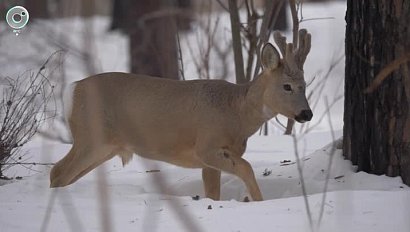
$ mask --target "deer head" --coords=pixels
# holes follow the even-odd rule
[[[274,33],[274,39],[282,54],[283,58],[281,60],[278,52],[272,44],[268,43],[263,47],[261,55],[261,61],[263,69],[262,75],[269,76],[267,91],[265,91],[264,98],[265,105],[274,113],[278,113],[302,123],[308,121],[310,121],[313,115],[308,103],[305,95],[306,83],[304,79],[303,65],[310,50],[311,44],[311,35],[304,29],[299,30],[299,45],[294,49],[293,43],[287,43],[286,38],[276,31]]]

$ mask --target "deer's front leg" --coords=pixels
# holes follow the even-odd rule
[[[238,155],[234,154],[230,151],[226,149],[221,148],[219,149],[210,149],[199,151],[198,152],[199,157],[206,166],[229,173],[233,174],[237,176],[243,180],[251,196],[254,201],[259,201],[263,200],[262,195],[259,188],[253,171],[249,163]]]
[[[202,176],[204,187],[205,192],[205,196],[214,200],[220,200],[220,185],[221,171],[213,168],[207,167],[202,169]]]

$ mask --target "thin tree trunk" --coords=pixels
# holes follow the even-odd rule
[[[242,51],[242,45],[240,33],[240,27],[239,12],[236,0],[229,0],[229,9],[231,25],[232,37],[233,49],[234,55],[235,67],[236,83],[240,84],[248,82],[245,77],[244,69],[244,65]]]
[[[393,176],[401,175],[405,183],[410,184],[410,87],[409,74],[410,66],[408,62],[396,70],[372,93],[364,93],[364,89],[372,82],[377,74],[387,65],[410,50],[410,0],[376,0],[372,1],[362,0],[348,0],[346,19],[347,24],[346,31],[345,107],[344,120],[344,155],[354,163],[360,170],[372,173]]]

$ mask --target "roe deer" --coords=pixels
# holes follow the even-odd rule
[[[277,32],[273,33],[275,40],[283,56],[283,60],[272,44],[266,43],[261,52],[262,73],[251,82],[239,85],[220,80],[202,80],[180,81],[123,73],[104,73],[89,77],[75,83],[71,109],[68,120],[73,139],[73,145],[69,153],[54,166],[50,173],[51,187],[61,187],[71,184],[102,163],[116,155],[120,156],[124,165],[136,154],[149,159],[158,160],[189,168],[202,168],[202,175],[206,197],[216,200],[220,199],[220,183],[221,171],[233,174],[243,180],[253,200],[257,201],[263,199],[250,164],[243,157],[248,138],[257,131],[263,123],[279,114],[303,123],[310,120],[313,115],[306,98],[303,65],[310,50],[311,35],[303,28],[299,33],[299,45],[296,49]]]

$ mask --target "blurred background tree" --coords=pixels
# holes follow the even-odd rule
[[[192,19],[191,14],[191,0],[168,1],[160,0],[142,0],[138,1],[126,0],[115,0],[113,5],[112,24],[111,29],[120,29],[125,33],[129,35],[130,47],[130,60],[131,72],[150,75],[160,77],[165,77],[173,79],[179,79],[178,73],[177,36],[178,30],[189,30]]]

